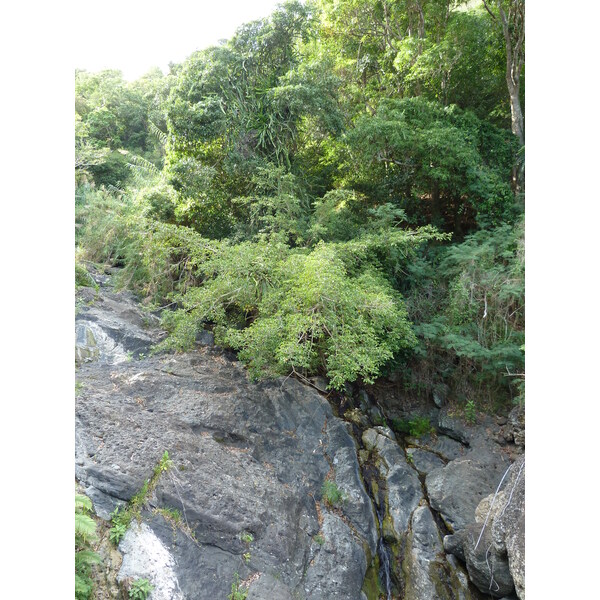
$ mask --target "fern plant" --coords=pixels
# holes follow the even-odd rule
[[[93,564],[97,564],[101,562],[101,557],[91,549],[93,542],[97,541],[95,521],[87,514],[92,511],[92,503],[90,499],[83,495],[77,494],[75,497],[75,598],[78,600],[87,600],[92,598],[94,586],[91,576],[91,568]]]
[[[154,588],[147,579],[139,579],[132,582],[128,593],[130,600],[146,600],[148,596]]]

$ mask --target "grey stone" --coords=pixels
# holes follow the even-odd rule
[[[143,520],[171,554],[179,588],[187,600],[210,600],[228,597],[235,574],[248,581],[258,573],[272,575],[292,594],[304,594],[307,586],[315,598],[360,598],[367,558],[375,553],[377,533],[373,511],[360,476],[355,443],[342,421],[335,417],[328,402],[313,389],[291,379],[256,384],[249,382],[242,366],[216,350],[207,348],[188,354],[152,356],[141,361],[97,361],[79,366],[76,379],[84,384],[76,402],[76,476],[97,505],[104,518],[139,491],[166,450],[174,466],[162,476],[147,508],[167,508],[179,510],[190,534],[176,530],[148,511]],[[312,538],[320,531],[317,504],[325,476],[333,470],[334,478],[348,500],[336,509],[342,516],[325,516],[322,533],[330,545],[321,550]],[[245,530],[254,536],[248,547],[239,538]],[[98,313],[98,326],[103,327],[102,316]],[[241,558],[248,551],[249,560]]]
[[[437,455],[431,452],[419,449],[407,449],[407,454],[410,456],[415,467],[420,474],[426,474],[435,469],[445,466],[444,461]]]
[[[137,303],[133,295],[127,292],[116,292],[103,288],[100,294],[87,302],[80,291],[76,296],[85,302],[78,309],[76,316],[76,359],[79,363],[97,360],[111,364],[127,361],[142,354],[148,354],[153,344],[164,337],[165,333],[159,328],[160,321],[156,316],[143,311]]]
[[[509,414],[508,423],[510,433],[516,445],[524,450],[525,444],[525,410],[524,405],[516,405]]]
[[[467,458],[454,460],[444,467],[433,470],[426,476],[425,483],[432,507],[440,513],[444,521],[451,531],[455,531],[464,527],[474,521],[476,508],[481,500],[495,490],[501,479],[505,467],[500,457],[496,463],[488,462],[478,462],[475,458],[471,458],[476,453],[470,453]]]
[[[444,547],[447,552],[451,552],[465,561],[470,579],[482,592],[497,598],[507,595],[514,591],[514,585],[506,557],[493,551],[493,542],[491,532],[488,528],[484,528],[479,524],[471,524],[464,528],[454,535],[448,536],[444,539]]]
[[[525,600],[525,459],[521,456],[512,466],[512,471],[509,482],[504,489],[492,523],[492,535],[496,552],[502,554],[506,553],[508,557],[509,567],[516,589],[516,593],[520,600]]]
[[[443,552],[444,548],[440,534],[430,510],[426,505],[421,505],[413,512],[402,568],[405,580],[405,589],[404,600],[420,600],[424,599],[449,600],[477,600],[481,598],[480,594],[470,586],[467,574],[463,566],[451,555],[446,560]]]
[[[443,460],[448,461],[463,457],[468,452],[468,448],[463,444],[454,439],[444,435],[433,435],[429,434],[418,438],[410,437],[406,440],[410,445],[439,455]]]
[[[418,506],[411,517],[411,524],[406,546],[407,546],[406,554],[403,566],[403,571],[405,575],[405,600],[415,600],[439,597],[436,593],[435,582],[430,576],[432,564],[443,550],[442,541],[428,506]]]
[[[448,408],[442,408],[439,413],[437,428],[439,432],[464,444],[468,445],[470,440],[472,427],[466,424],[459,417],[452,415]]]
[[[520,600],[525,599],[525,561],[524,528],[525,524],[524,493],[525,468],[523,456],[507,470],[508,483],[500,490],[482,500],[476,510],[476,518],[477,522],[466,526],[453,535],[444,538],[444,549],[465,561],[471,579],[480,590],[496,597],[505,596],[515,590]]]
[[[322,528],[322,535],[325,541],[317,550],[315,555],[310,561],[303,586],[305,597],[310,600],[362,600],[362,586],[367,567],[366,557],[363,548],[346,523],[339,516],[325,511]]]
[[[144,523],[139,524],[134,521],[127,531],[119,546],[119,550],[123,556],[121,568],[117,577],[118,581],[143,579],[147,579],[153,587],[152,594],[152,600],[184,600],[175,571],[175,562],[173,557],[164,545],[151,529]]]
[[[294,600],[289,588],[282,583],[270,574],[264,573],[259,576],[257,580],[250,584],[247,600]]]
[[[366,448],[378,455],[379,459],[377,465],[381,476],[386,482],[388,509],[397,538],[401,539],[406,535],[411,515],[423,497],[421,484],[415,470],[407,463],[405,455],[396,442],[394,434],[388,428],[378,427],[367,430],[363,434],[363,442]]]
[[[205,330],[203,329],[197,333],[196,337],[196,341],[199,345],[204,346],[214,346],[214,334],[210,331]]]

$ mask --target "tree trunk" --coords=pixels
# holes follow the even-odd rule
[[[499,0],[497,0],[502,29],[505,40],[507,60],[506,77],[510,100],[511,110],[511,126],[513,132],[518,138],[522,146],[525,142],[524,129],[524,120],[519,98],[520,86],[520,77],[524,60],[524,39],[525,29],[524,0],[511,0],[509,6],[508,19]]]
[[[512,131],[518,138],[521,144],[524,145],[525,141],[524,124],[524,120],[520,103],[519,91],[518,87],[515,89],[509,89],[511,110],[511,127]]]
[[[517,137],[523,146],[525,142],[524,121],[519,95],[520,89],[520,78],[524,62],[525,12],[525,0],[509,0],[503,3],[508,4],[508,15],[505,11],[502,0],[496,0],[495,4],[498,10],[498,16],[491,10],[487,0],[483,0],[485,8],[495,22],[500,25],[505,40],[506,54],[506,78],[510,101],[511,111],[511,130]]]
[[[440,190],[438,182],[434,182],[431,195],[432,200],[432,204],[431,223],[436,226],[442,227],[443,223],[442,204]]]

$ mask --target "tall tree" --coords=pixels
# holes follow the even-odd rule
[[[494,21],[501,28],[505,40],[506,52],[506,80],[510,98],[511,114],[511,126],[513,132],[518,138],[522,146],[525,142],[524,119],[520,99],[520,80],[524,65],[525,23],[525,0],[494,0],[493,6],[491,0],[483,0],[486,9]]]

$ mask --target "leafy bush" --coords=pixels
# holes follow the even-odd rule
[[[391,196],[397,198],[418,223],[426,221],[452,229],[473,225],[473,215],[481,222],[494,225],[511,214],[515,198],[508,183],[517,148],[514,138],[511,134],[483,122],[472,113],[419,97],[399,99],[382,98],[375,114],[361,116],[346,138],[351,150],[352,162],[347,166],[355,186],[384,201]]]
[[[92,287],[97,288],[98,286],[93,278],[84,265],[80,263],[76,262],[75,265],[75,283],[76,287]]]
[[[366,267],[356,275],[350,275],[340,255],[346,251],[345,247],[319,243],[313,251],[293,251],[283,243],[264,241],[222,247],[204,262],[200,267],[205,276],[202,284],[179,296],[182,308],[168,315],[166,321],[172,332],[171,337],[163,344],[162,348],[185,348],[191,346],[203,321],[215,323],[216,342],[239,350],[239,356],[248,366],[252,377],[272,376],[293,372],[302,375],[324,372],[330,379],[330,388],[341,389],[346,381],[355,381],[359,376],[370,383],[397,349],[410,347],[415,341],[401,298],[375,269]]]
[[[485,397],[491,398],[520,397],[521,378],[524,369],[524,231],[522,222],[515,225],[504,224],[491,230],[482,230],[469,236],[460,244],[452,245],[438,252],[428,265],[427,261],[416,262],[411,266],[412,289],[406,293],[409,314],[416,323],[415,332],[419,339],[419,365],[413,364],[414,368],[427,368],[426,377],[431,388],[437,381],[449,385],[457,397],[466,400],[468,396],[479,402]]]
[[[130,224],[133,219],[135,208],[128,195],[122,193],[118,190],[110,191],[104,188],[95,188],[91,186],[81,186],[76,192],[75,216],[76,220],[76,242],[82,250],[83,258],[91,261],[112,264],[122,264],[126,254],[126,250],[131,243]]]
[[[131,600],[145,600],[154,588],[147,579],[139,579],[132,582],[128,591],[128,595]]]
[[[425,417],[414,417],[408,420],[394,419],[391,420],[392,429],[403,434],[407,434],[413,437],[420,437],[432,432],[433,428],[429,418]]]

